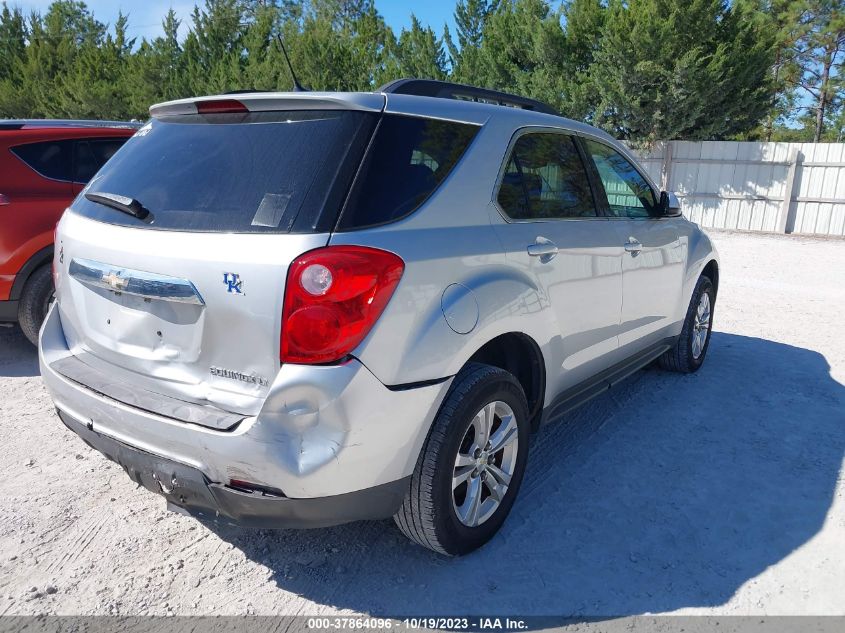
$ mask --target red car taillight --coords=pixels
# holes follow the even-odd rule
[[[404,270],[404,262],[397,255],[378,249],[356,246],[331,246],[306,253],[293,261],[288,272],[283,312],[280,357],[283,363],[315,364],[337,361],[348,355],[367,335],[383,311],[400,280]]]

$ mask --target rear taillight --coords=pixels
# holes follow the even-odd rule
[[[404,262],[396,255],[382,250],[357,246],[331,246],[308,252],[296,259],[289,268],[284,302],[280,356],[283,363],[313,364],[334,362],[347,356],[367,335],[383,311],[399,282],[404,270]]]
[[[6,195],[0,194],[0,206],[10,205],[10,201]]]

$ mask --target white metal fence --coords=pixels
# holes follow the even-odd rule
[[[759,231],[845,236],[845,143],[771,143],[718,141],[714,142],[669,141],[656,144],[649,153],[640,152],[644,165],[651,175],[664,189],[676,192],[681,200],[685,217],[706,227]]]

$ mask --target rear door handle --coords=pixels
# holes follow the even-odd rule
[[[556,256],[558,252],[558,247],[550,240],[541,236],[538,236],[533,244],[529,245],[527,248],[528,255],[532,257],[539,257],[541,262],[544,263],[548,262]]]
[[[635,256],[642,251],[642,245],[639,241],[632,237],[629,237],[628,241],[624,245],[625,250]]]

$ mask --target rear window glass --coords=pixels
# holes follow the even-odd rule
[[[56,180],[67,181],[72,181],[72,160],[74,140],[61,140],[24,144],[11,148],[12,152],[32,169],[45,177]]]
[[[378,127],[338,225],[339,230],[349,230],[395,221],[409,214],[424,202],[448,175],[459,160],[479,129],[473,125],[437,120],[396,115],[384,115]]]
[[[293,111],[179,116],[152,120],[119,150],[71,206],[75,212],[108,223],[168,230],[224,232],[281,232],[331,229],[352,176],[350,161],[356,167],[377,118],[372,114],[347,111]],[[86,199],[85,192],[114,194],[138,200],[151,214],[145,221]]]

